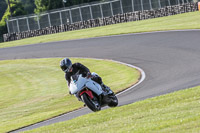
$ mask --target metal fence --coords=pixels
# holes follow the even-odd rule
[[[158,9],[167,6],[178,5],[193,2],[193,0],[112,0],[112,1],[93,3],[89,3],[85,5],[82,5],[65,8],[54,10],[44,13],[42,13],[38,15],[35,14],[27,16],[23,16],[9,19],[7,22],[7,25],[8,33],[12,33],[16,32],[17,33],[25,31],[35,30],[42,29],[48,27],[61,25],[66,24],[70,24],[81,21],[85,21],[91,19],[102,18],[115,15],[117,14],[121,14],[130,12],[148,10]]]
[[[162,8],[151,10],[137,11],[120,14],[115,15],[107,17],[102,18],[92,19],[84,21],[81,21],[70,24],[56,25],[49,27],[48,27],[41,29],[26,31],[20,32],[8,33],[3,35],[4,42],[9,41],[18,40],[26,38],[39,36],[44,35],[57,33],[69,31],[84,29],[89,28],[102,26],[120,23],[133,21],[137,21],[142,20],[155,18],[180,14],[188,12],[193,12],[198,10],[198,2],[194,2],[190,3],[187,3],[179,5],[166,6]]]

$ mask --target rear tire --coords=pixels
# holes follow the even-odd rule
[[[92,100],[88,95],[84,93],[82,96],[84,102],[87,106],[88,108],[95,112],[98,111],[102,110],[101,109],[101,107],[98,101],[96,100]]]

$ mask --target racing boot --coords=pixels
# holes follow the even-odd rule
[[[104,92],[105,92],[109,95],[114,93],[113,92],[109,87],[102,83],[101,86]]]

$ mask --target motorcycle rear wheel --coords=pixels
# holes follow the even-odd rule
[[[96,100],[92,100],[88,95],[84,93],[82,96],[84,102],[87,106],[88,108],[95,112],[102,110],[101,109],[101,107],[98,101]]]

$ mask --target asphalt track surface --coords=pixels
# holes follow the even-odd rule
[[[16,59],[56,57],[84,57],[91,58],[110,59],[130,64],[142,68],[146,74],[146,78],[141,84],[119,95],[118,94],[119,106],[132,103],[141,100],[187,88],[199,85],[200,83],[200,30],[190,30],[186,31],[176,31],[160,32],[136,34],[132,34],[115,36],[84,39],[68,41],[55,42],[23,46],[8,48],[0,48],[0,60]],[[16,132],[27,130],[54,123],[71,119],[91,112],[88,108],[85,108],[66,114],[57,117],[19,130]]]

